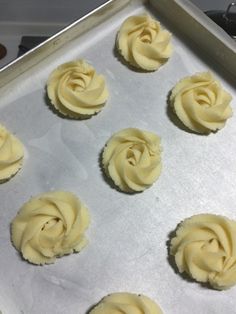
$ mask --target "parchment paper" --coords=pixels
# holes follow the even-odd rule
[[[148,7],[131,5],[109,20],[64,47],[1,90],[0,105],[0,122],[19,137],[25,147],[25,158],[22,170],[8,182],[0,186],[0,309],[3,314],[76,314],[84,314],[104,296],[112,292],[125,291],[145,294],[159,303],[165,314],[198,314],[235,313],[236,288],[220,292],[202,286],[178,274],[169,259],[167,242],[170,234],[181,220],[198,213],[211,213],[224,215],[236,220],[236,115],[229,119],[224,129],[208,136],[197,135],[183,130],[167,106],[167,95],[178,80],[185,76],[210,69],[221,81],[223,85],[233,96],[232,106],[234,111],[236,93],[228,78],[206,59],[199,49],[192,49],[170,25],[163,22],[173,34],[174,54],[158,72],[142,73],[131,70],[121,62],[114,51],[115,37],[121,23],[128,15],[149,11]],[[34,266],[23,260],[10,242],[10,223],[23,203],[32,196],[55,189],[63,189],[77,194],[89,206],[91,217],[91,224],[87,233],[89,244],[82,252],[57,259],[55,264],[47,266]],[[115,132],[126,127],[138,127],[157,133],[162,139],[163,155],[163,169],[160,178],[151,188],[140,194],[127,195],[112,188],[105,179],[99,165],[100,154],[106,141]],[[110,93],[110,97],[102,112],[88,120],[78,121],[61,118],[51,110],[46,100],[45,85],[49,74],[58,64],[82,57],[90,62],[99,72],[105,75]],[[151,12],[158,18],[158,14]]]

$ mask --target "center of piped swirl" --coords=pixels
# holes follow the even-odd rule
[[[45,230],[45,231],[49,229],[54,227],[59,221],[61,219],[57,218],[53,218],[51,219],[44,224],[41,230]]]
[[[127,159],[130,165],[134,166],[138,164],[142,155],[144,149],[142,144],[133,144],[127,151]]]
[[[208,108],[212,106],[213,103],[214,105],[215,99],[216,97],[214,93],[209,90],[207,90],[204,88],[198,88],[200,89],[196,89],[194,93],[194,97],[197,102],[200,106]]]
[[[204,244],[203,249],[207,251],[208,252],[214,253],[219,252],[220,248],[220,245],[218,240],[214,238],[212,239],[211,239],[205,243]]]
[[[75,92],[79,92],[84,91],[86,87],[86,83],[84,79],[80,76],[77,76],[75,75],[70,79],[69,84],[70,89],[74,91]]]
[[[144,28],[140,35],[140,40],[144,43],[151,43],[152,41],[152,35],[150,30],[146,28]]]

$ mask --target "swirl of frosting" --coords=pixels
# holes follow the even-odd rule
[[[23,146],[19,140],[4,127],[0,124],[0,182],[3,182],[11,177],[18,172],[22,165],[23,160],[24,152]]]
[[[135,192],[142,191],[151,186],[156,181],[160,174],[161,170],[161,156],[160,139],[156,134],[135,128],[126,128],[114,134],[107,143],[104,149],[103,156],[103,165],[106,173],[123,192]]]
[[[102,299],[99,304],[92,309],[88,314],[161,314],[163,313],[159,306],[152,300],[146,296],[142,295],[138,295],[130,293],[120,292],[122,293],[114,293],[107,296]]]
[[[151,71],[159,69],[160,66],[166,62],[172,53],[172,46],[170,41],[171,35],[167,30],[163,30],[159,22],[153,19],[148,15],[143,15],[139,16],[132,16],[127,18],[123,23],[118,33],[117,40],[117,46],[120,53],[124,58],[128,62],[136,68],[140,68],[147,71]]]
[[[87,243],[84,233],[88,226],[89,222],[89,215],[86,207],[76,196],[69,192],[59,191],[55,191],[42,194],[32,198],[26,203],[22,207],[17,215],[12,222],[11,229],[12,242],[16,249],[22,253],[23,258],[34,264],[49,264],[54,262],[56,258],[68,254],[75,252],[79,252]]]
[[[198,73],[192,76],[180,80],[172,90],[170,97],[170,101],[173,106],[175,112],[184,125],[190,129],[198,133],[208,133],[223,128],[226,122],[226,120],[232,116],[232,110],[229,104],[232,98],[230,94],[223,89],[219,81],[216,80],[210,72],[204,72],[202,73]]]
[[[95,69],[93,67],[83,60],[79,60],[65,63],[61,65],[52,72],[47,83],[47,91],[50,101],[59,112],[67,116],[74,118],[81,118],[93,115],[102,109],[108,97],[108,92],[104,77],[96,73]]]
[[[210,214],[199,214],[191,217],[183,221],[178,228],[176,232],[176,236],[171,241],[170,253],[175,256],[175,261],[179,271],[188,273],[191,277],[200,282],[209,282],[213,288],[221,290],[229,288],[236,284],[236,222],[222,216]]]

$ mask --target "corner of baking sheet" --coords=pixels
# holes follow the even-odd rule
[[[81,18],[77,20],[54,35],[39,45],[22,56],[16,59],[8,64],[4,67],[0,69],[0,88],[5,85],[11,81],[54,52],[60,48],[65,44],[79,36],[85,32],[88,31],[119,11],[127,5],[134,0],[110,0],[99,7]]]
[[[198,45],[206,55],[210,56],[217,64],[219,64],[229,73],[235,78],[236,76],[236,44],[232,38],[224,31],[201,11],[201,10],[188,0],[149,0],[151,5],[158,10],[158,12],[171,22],[173,26],[190,40]]]

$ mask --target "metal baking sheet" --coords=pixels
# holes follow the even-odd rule
[[[83,33],[94,27],[114,14],[131,1],[129,0],[109,0],[104,4],[95,9],[81,18],[72,23],[55,34],[36,47],[32,49],[20,57],[14,60],[2,68],[0,70],[0,87],[3,86],[18,76],[26,71],[34,65],[45,59],[48,56],[70,41],[79,36]]]
[[[165,314],[235,313],[236,287],[226,291],[219,292],[188,281],[174,271],[173,265],[169,262],[167,244],[170,234],[181,220],[198,213],[212,213],[224,215],[236,220],[236,156],[236,116],[232,117],[221,131],[207,136],[196,135],[181,129],[167,105],[167,94],[181,77],[210,69],[221,81],[223,85],[233,96],[232,106],[234,111],[236,95],[234,79],[220,58],[218,63],[205,52],[201,45],[196,46],[192,40],[175,27],[172,18],[168,19],[162,1],[152,1],[152,6],[139,1],[131,1],[127,6],[100,24],[67,43],[10,83],[0,89],[0,122],[19,137],[25,146],[25,158],[23,168],[14,178],[0,186],[1,209],[0,214],[0,309],[3,314],[49,314],[53,313],[64,314],[85,313],[104,296],[112,292],[123,291],[145,294],[159,303]],[[62,189],[76,193],[90,208],[91,224],[87,233],[90,244],[78,254],[74,254],[57,259],[55,264],[41,267],[32,265],[23,260],[11,244],[9,226],[21,206],[32,196],[55,189]],[[104,178],[99,165],[99,157],[105,143],[114,132],[126,127],[137,127],[153,131],[161,137],[163,150],[163,170],[160,178],[151,188],[140,194],[127,195],[112,188]],[[110,94],[107,104],[99,114],[88,120],[82,121],[61,118],[51,110],[46,101],[45,84],[50,72],[61,63],[78,58],[85,58],[101,73],[105,75]],[[173,33],[174,54],[158,72],[142,73],[131,70],[120,61],[114,49],[115,37],[122,22],[127,16],[148,12],[161,21],[163,25]],[[185,11],[186,1],[170,1],[193,22],[194,16],[198,16],[198,23],[203,26],[206,20],[195,7]],[[225,34],[221,33],[219,43],[215,37],[215,47],[224,47],[221,53],[230,54],[233,60],[233,48]],[[206,39],[214,33],[204,28]]]

